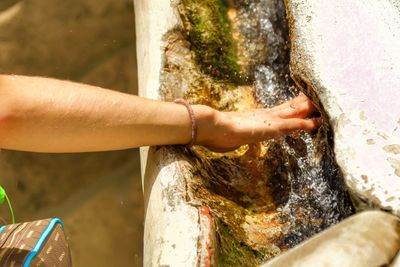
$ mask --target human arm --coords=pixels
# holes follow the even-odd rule
[[[0,75],[0,148],[40,152],[73,152],[115,150],[149,145],[188,144],[191,137],[191,120],[185,107],[178,104],[151,100],[93,86],[46,78]],[[290,104],[269,110],[260,110],[244,113],[225,113],[200,105],[192,105],[198,128],[197,144],[219,149],[230,149],[246,143],[252,143],[292,132],[299,129],[311,131],[320,125],[320,121],[305,119],[313,110],[311,103],[304,97],[300,97]]]

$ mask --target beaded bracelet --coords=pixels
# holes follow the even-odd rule
[[[184,99],[180,98],[175,100],[174,99],[174,103],[181,104],[185,106],[188,111],[190,117],[191,123],[191,139],[189,143],[186,145],[189,147],[193,146],[195,144],[197,137],[197,126],[194,112],[191,105]]]

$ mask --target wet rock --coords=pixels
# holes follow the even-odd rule
[[[227,8],[223,1],[217,0],[181,0],[177,7],[189,40],[193,48],[192,50],[195,55],[196,62],[201,68],[203,72],[219,79],[224,79],[235,83],[239,83],[243,80],[241,76],[241,70],[237,60],[237,47],[231,36],[230,25],[228,21]]]
[[[332,125],[334,133],[334,145],[336,158],[343,172],[347,184],[359,209],[364,206],[375,207],[391,211],[400,216],[400,155],[398,151],[400,143],[400,111],[398,107],[400,76],[400,55],[398,47],[400,40],[400,6],[398,2],[390,0],[370,1],[356,1],[338,0],[322,1],[286,0],[292,45],[291,56],[291,73],[296,82],[316,101],[320,100],[320,109],[324,111],[325,121]]]
[[[336,267],[373,267],[386,266],[392,262],[397,253],[400,248],[400,222],[398,218],[390,214],[378,211],[368,211],[353,216],[347,219],[312,238],[284,254],[261,266],[266,267],[304,267],[313,266]]]

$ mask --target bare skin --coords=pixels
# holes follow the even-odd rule
[[[0,75],[0,147],[7,149],[40,152],[79,152],[116,150],[151,145],[188,144],[191,138],[191,121],[186,107],[178,104],[151,100],[98,87],[46,78]],[[271,109],[262,109],[246,112],[221,112],[202,105],[193,105],[198,131],[197,145],[203,145],[212,149],[222,151],[230,150],[242,145],[290,134],[298,130],[313,131],[321,125],[321,119],[306,119],[314,110],[312,103],[303,94],[293,100]]]

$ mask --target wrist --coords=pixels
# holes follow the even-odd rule
[[[195,117],[197,126],[197,136],[196,140],[194,144],[197,145],[202,145],[207,144],[210,139],[212,139],[212,134],[215,130],[215,128],[217,124],[217,118],[219,113],[220,112],[210,107],[203,105],[194,105],[192,106],[194,113]]]

